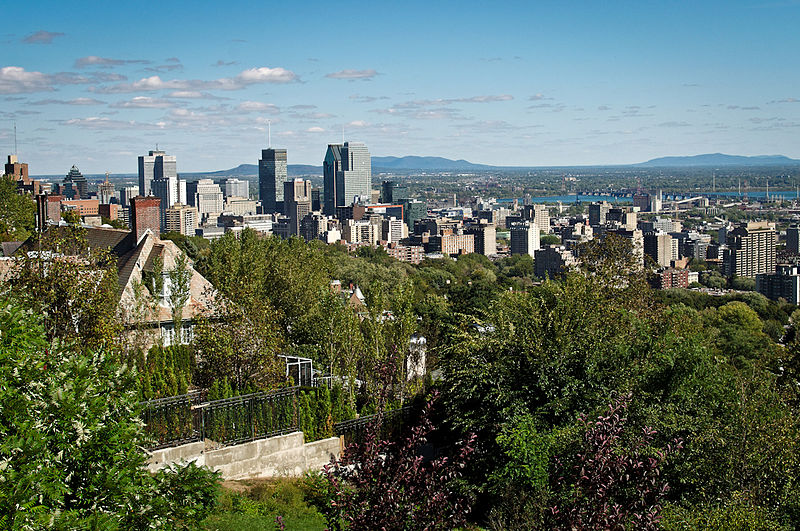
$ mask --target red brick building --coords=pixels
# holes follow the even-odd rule
[[[660,282],[659,287],[661,289],[678,288],[688,288],[689,269],[684,269],[667,268],[658,274]]]

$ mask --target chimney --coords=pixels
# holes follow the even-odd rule
[[[137,196],[131,198],[130,217],[130,226],[133,233],[138,244],[148,227],[155,237],[160,236],[160,198],[149,196],[147,197]]]

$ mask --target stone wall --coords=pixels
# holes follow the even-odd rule
[[[206,451],[206,442],[197,442],[150,452],[148,467],[152,473],[169,464],[181,461],[194,461],[197,465],[204,466],[221,472],[223,479],[233,480],[263,477],[299,477],[311,470],[319,470],[333,459],[341,456],[342,442],[339,436],[304,444],[304,434],[298,431],[289,434]]]

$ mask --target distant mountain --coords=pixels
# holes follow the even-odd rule
[[[704,154],[692,156],[677,156],[656,158],[643,163],[635,164],[635,166],[648,167],[679,167],[702,166],[757,166],[790,165],[800,164],[800,160],[790,158],[780,155],[746,156],[730,155],[718,153],[712,154]]]
[[[210,172],[204,172],[182,173],[182,175],[194,177],[206,176],[216,178],[231,176],[232,177],[257,177],[258,173],[258,166],[253,164],[240,164],[239,166],[226,170],[222,170]],[[288,174],[293,176],[298,175],[322,175],[322,167],[309,165],[297,164],[289,164],[287,167]]]
[[[372,156],[372,163],[373,170],[377,169],[392,170],[482,170],[494,168],[494,167],[486,165],[472,163],[463,159],[455,160],[439,157],[430,157],[412,156],[396,157],[392,156],[378,157]]]

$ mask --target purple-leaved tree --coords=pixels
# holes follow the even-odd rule
[[[637,440],[627,447],[623,446],[621,440],[626,421],[625,415],[631,400],[631,394],[625,394],[610,405],[606,413],[593,420],[584,415],[579,419],[585,428],[582,453],[576,454],[573,465],[569,467],[556,458],[556,473],[554,477],[554,491],[566,492],[561,504],[552,508],[552,527],[558,529],[592,529],[619,530],[633,528],[644,530],[654,530],[658,528],[663,499],[669,488],[666,481],[660,476],[661,468],[668,456],[682,448],[682,441],[677,439],[668,444],[664,449],[653,452],[646,451],[656,433],[653,429],[645,427]]]

